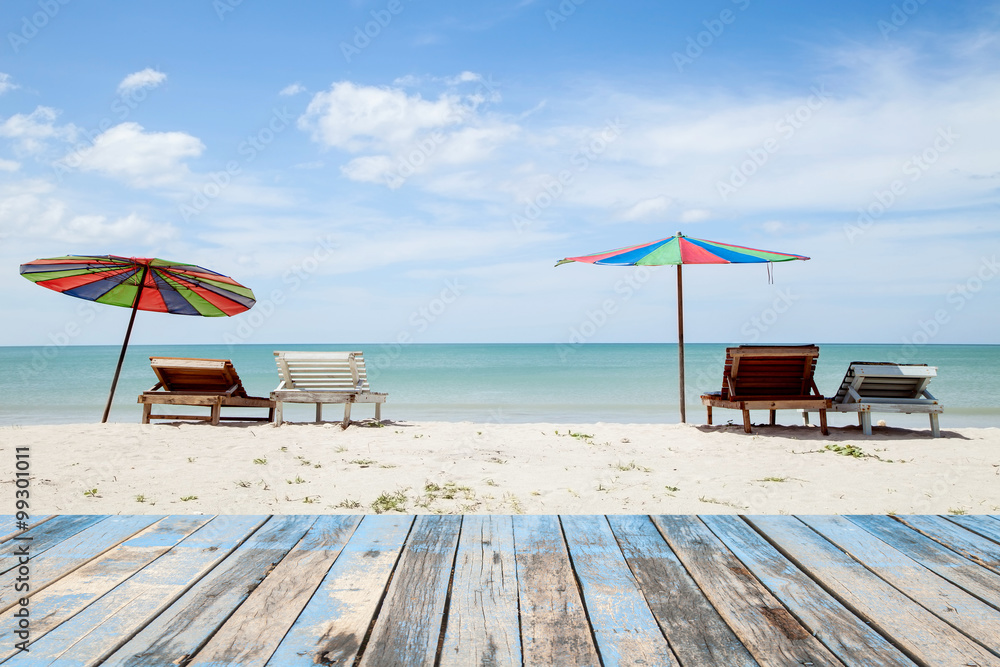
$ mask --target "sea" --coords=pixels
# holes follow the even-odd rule
[[[249,395],[267,396],[278,384],[274,350],[356,350],[364,352],[371,390],[389,393],[381,418],[401,422],[440,421],[490,423],[679,423],[678,353],[676,344],[364,344],[322,345],[137,345],[129,348],[116,391],[109,422],[138,423],[142,413],[136,397],[157,382],[148,362],[150,356],[232,359]],[[45,346],[0,348],[0,426],[100,422],[120,349],[116,346]],[[826,397],[835,394],[851,361],[889,361],[926,364],[938,370],[928,389],[944,405],[941,428],[1000,427],[1000,345],[886,345],[822,344],[815,378],[819,389]],[[698,396],[721,388],[726,344],[689,344],[685,345],[686,411],[687,423],[705,423],[705,411]],[[928,428],[927,415],[877,414],[891,426]],[[309,405],[286,405],[286,420],[311,422],[315,410]],[[715,410],[716,423],[742,423],[737,411]],[[858,423],[855,415],[830,414],[832,427]],[[353,420],[373,417],[372,405],[355,405],[352,410]],[[779,410],[778,423],[799,424],[798,413]],[[325,419],[339,420],[342,408],[325,406]],[[766,413],[752,415],[755,421],[765,421]]]

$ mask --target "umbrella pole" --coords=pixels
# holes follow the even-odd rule
[[[116,387],[125,356],[127,347],[137,311],[147,272],[149,267],[144,266],[139,282],[139,285],[133,306],[132,311],[114,376],[112,382],[107,403],[102,418],[101,423],[106,423],[109,415]]]
[[[683,299],[682,276],[682,264],[677,264],[677,271],[678,336],[679,372],[679,391],[680,419],[681,423],[686,423],[685,396],[684,344],[683,321]]]

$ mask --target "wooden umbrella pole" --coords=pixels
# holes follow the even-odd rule
[[[130,336],[138,308],[142,291],[144,287],[145,280],[148,270],[148,266],[144,266],[140,279],[130,318],[116,369],[110,389],[108,400],[102,418],[101,423],[106,423],[109,415],[116,387],[125,356]]]
[[[677,271],[678,336],[679,372],[679,391],[680,419],[681,423],[686,423],[685,396],[684,330],[683,321],[683,298],[682,275],[682,264],[677,264]]]

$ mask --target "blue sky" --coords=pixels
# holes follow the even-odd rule
[[[0,333],[0,345],[118,344],[129,313],[48,292],[17,276],[17,265],[30,259],[67,254],[150,256],[195,263],[232,276],[254,289],[259,305],[241,316],[216,320],[141,313],[133,343],[675,342],[675,271],[554,264],[558,259],[657,239],[675,234],[810,256],[811,261],[777,264],[772,285],[762,265],[685,267],[685,321],[687,342],[995,343],[1000,327],[998,245],[1000,4],[965,1],[798,3],[757,0],[610,3],[599,0],[519,0],[472,3],[402,0],[278,3],[229,0],[146,3],[9,0],[0,7],[0,255],[8,324]]]

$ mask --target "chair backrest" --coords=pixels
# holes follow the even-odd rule
[[[735,400],[772,397],[777,398],[811,397],[820,396],[813,378],[820,349],[814,345],[776,346],[743,345],[735,348],[727,348],[722,394],[723,400]]]
[[[212,394],[216,393],[242,397],[248,396],[231,361],[232,360],[211,359],[150,357],[151,367],[165,391]]]
[[[923,364],[899,364],[891,362],[852,362],[833,401],[839,403],[848,403],[854,400],[850,393],[851,388],[862,397],[884,399],[918,399],[922,397],[931,379],[936,376],[937,369]]]
[[[274,351],[275,359],[285,389],[297,389],[307,391],[323,391],[366,392],[370,391],[362,352],[284,351]]]

